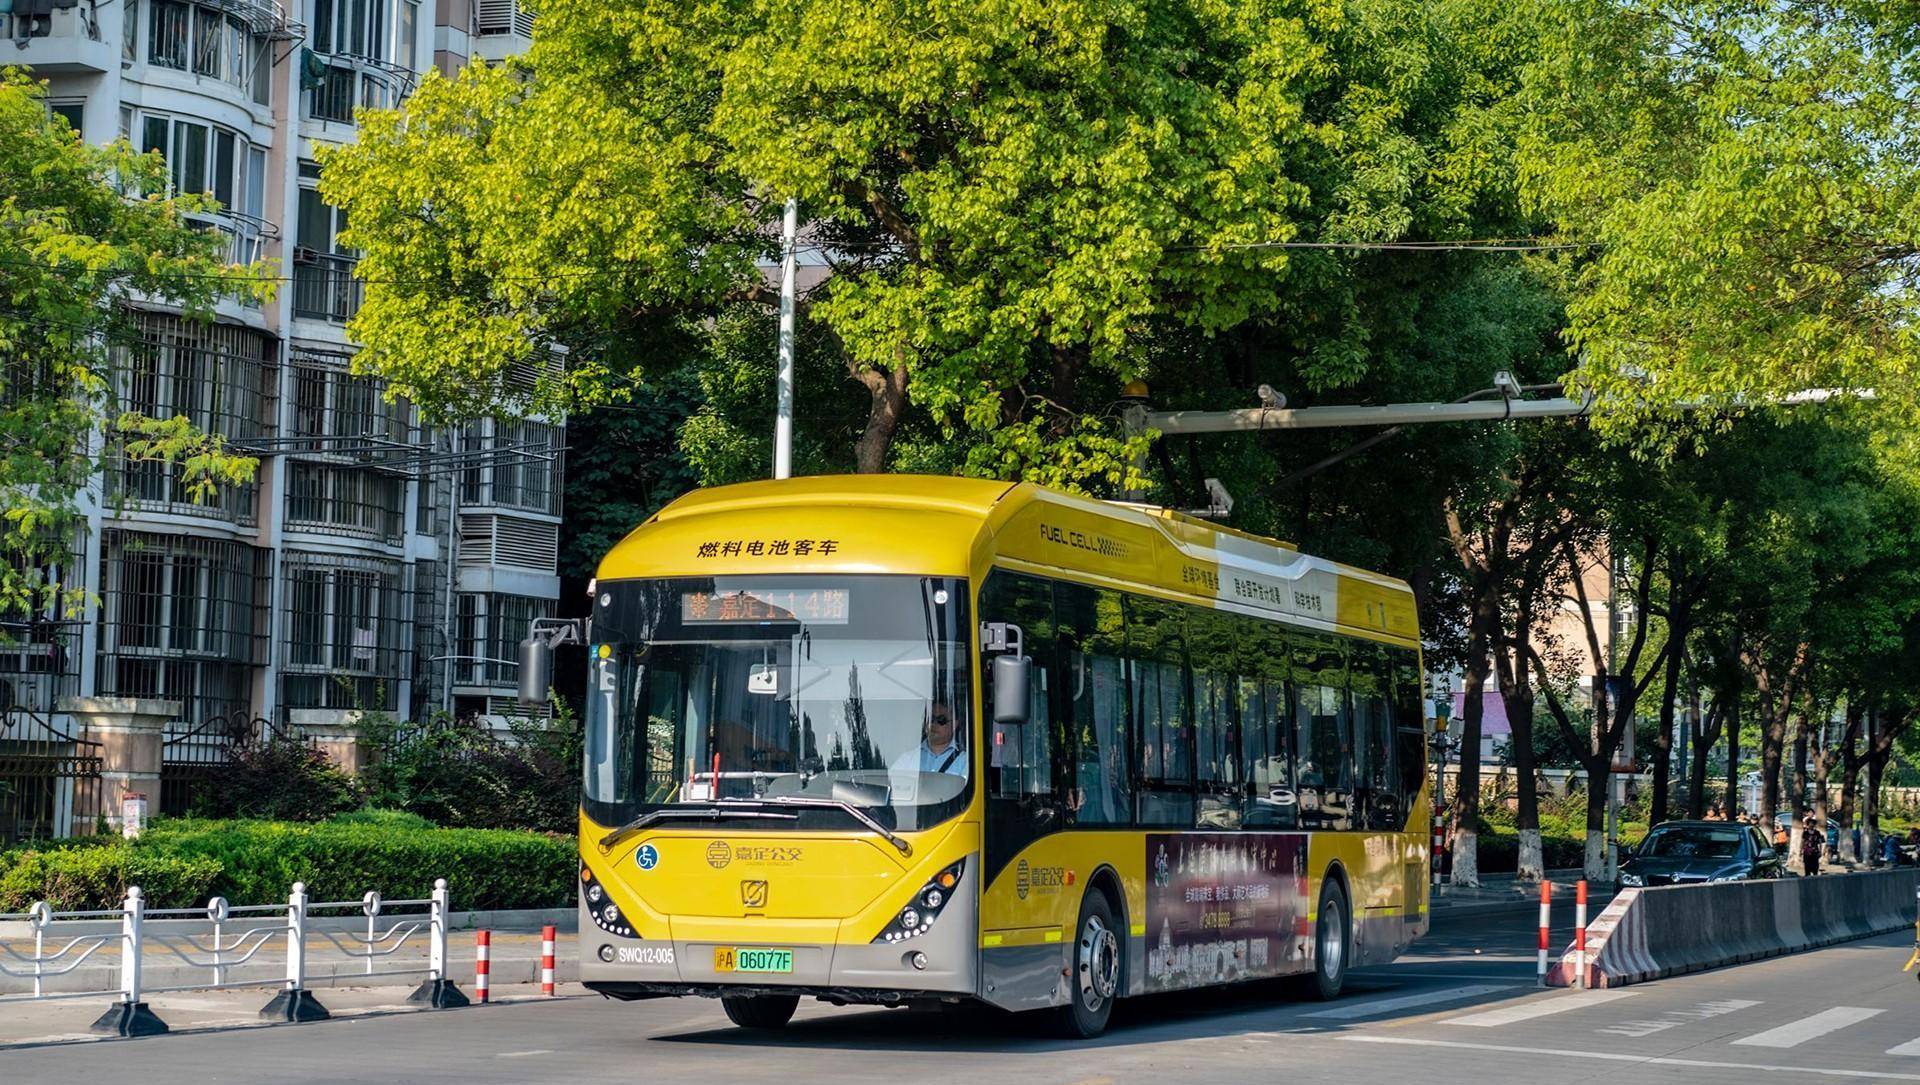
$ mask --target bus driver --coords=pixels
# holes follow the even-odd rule
[[[968,776],[968,762],[964,751],[955,740],[955,723],[950,706],[943,702],[935,701],[930,706],[923,732],[923,741],[916,749],[902,754],[891,767],[894,774],[905,774],[917,771],[927,773],[948,773],[963,777]]]

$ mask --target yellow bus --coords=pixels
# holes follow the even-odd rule
[[[1426,744],[1414,602],[1405,584],[1166,510],[1094,501],[1029,485],[931,476],[812,477],[707,489],[676,500],[618,544],[600,565],[583,639],[590,665],[581,839],[580,958],[584,984],[612,997],[715,996],[741,1027],[780,1028],[804,996],[839,1004],[985,1003],[1009,1010],[1051,1011],[1068,1035],[1098,1035],[1118,997],[1293,974],[1318,998],[1336,997],[1350,967],[1389,961],[1427,928]],[[545,641],[522,645],[531,694],[545,691]]]

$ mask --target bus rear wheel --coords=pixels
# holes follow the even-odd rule
[[[1315,998],[1325,1001],[1337,998],[1341,994],[1348,965],[1351,928],[1349,924],[1347,897],[1341,885],[1335,878],[1328,876],[1323,879],[1317,912],[1314,969],[1309,989]]]
[[[1070,1001],[1055,1011],[1060,1031],[1069,1038],[1090,1038],[1100,1035],[1106,1028],[1122,982],[1124,951],[1113,906],[1103,891],[1095,889],[1084,895],[1069,959]]]
[[[784,1027],[792,1018],[797,1008],[798,996],[774,995],[757,995],[753,996],[723,996],[721,1000],[726,1015],[737,1026],[750,1029],[775,1030]]]

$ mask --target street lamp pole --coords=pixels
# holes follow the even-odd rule
[[[783,247],[779,309],[777,413],[775,423],[773,477],[777,480],[791,478],[791,452],[794,403],[794,324],[797,226],[797,199],[789,198],[785,204],[783,224]]]

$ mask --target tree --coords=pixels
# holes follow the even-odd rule
[[[1555,221],[1563,237],[1581,246],[1566,255],[1570,341],[1580,357],[1577,380],[1604,396],[1617,430],[1647,414],[1700,398],[1731,404],[1815,387],[1876,389],[1909,402],[1920,335],[1920,236],[1914,225],[1920,190],[1920,103],[1911,92],[1920,73],[1911,3],[1749,3],[1744,0],[1555,0],[1543,9],[1544,38],[1526,79],[1520,184],[1531,205]]]
[[[207,500],[218,486],[250,480],[256,464],[182,417],[154,418],[126,408],[117,395],[109,367],[116,349],[138,342],[126,305],[138,299],[180,306],[189,317],[205,317],[221,295],[266,297],[264,268],[227,265],[224,234],[195,228],[185,216],[216,206],[203,195],[167,195],[167,172],[159,155],[138,156],[123,140],[105,148],[90,147],[45,105],[43,88],[16,70],[0,68],[0,267],[4,267],[5,299],[0,301],[0,619],[0,641],[35,625],[74,619],[86,601],[53,570],[67,559],[80,526],[77,501],[108,456],[168,464],[194,499]]]
[[[1264,315],[1285,327],[1319,388],[1355,381],[1365,373],[1367,322],[1351,319],[1367,286],[1361,260],[1335,250],[1287,250],[1289,242],[1341,245],[1419,236],[1463,236],[1513,200],[1478,116],[1517,76],[1503,36],[1482,33],[1508,15],[1481,4],[1385,0],[1275,12],[1263,3],[1107,3],[791,0],[768,4],[553,0],[527,60],[426,81],[400,112],[364,116],[359,143],[324,155],[323,193],[348,211],[368,295],[352,331],[366,345],[355,361],[435,416],[597,404],[626,394],[621,346],[636,327],[670,312],[697,321],[734,302],[770,303],[765,266],[778,248],[770,227],[789,196],[805,210],[807,252],[833,272],[801,300],[801,318],[827,332],[824,345],[867,401],[849,460],[866,472],[900,463],[897,441],[916,409],[949,448],[906,458],[1072,487],[1118,488],[1144,443],[1120,434],[1111,406],[1123,382],[1152,368],[1157,346],[1205,341]]]

